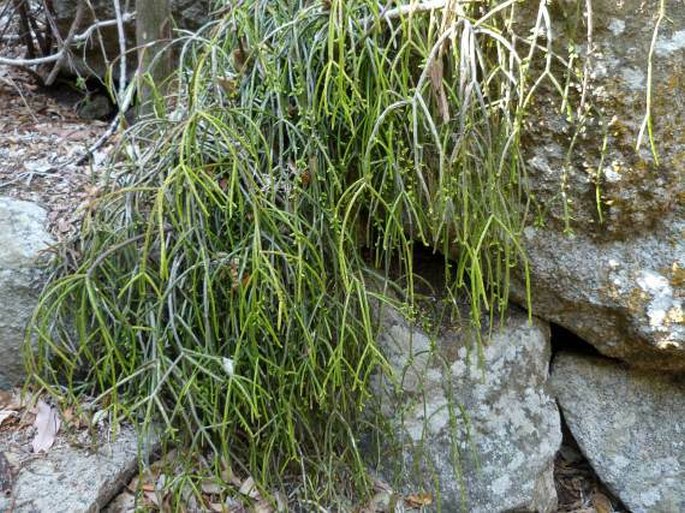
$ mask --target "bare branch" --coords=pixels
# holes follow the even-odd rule
[[[29,15],[27,11],[27,5],[21,0],[14,0],[14,7],[19,16],[19,25],[22,32],[21,35],[27,50],[27,54],[29,58],[35,58],[35,52],[29,21]]]
[[[31,66],[55,62],[62,58],[63,52],[65,51],[61,50],[55,54],[49,56],[38,58],[31,59],[13,58],[6,58],[0,57],[0,65],[19,66]]]
[[[127,70],[126,65],[126,38],[124,30],[124,19],[121,12],[120,0],[114,0],[115,16],[117,23],[119,50],[119,82],[117,92],[117,102],[121,104],[123,101],[126,88],[126,74]]]
[[[80,34],[76,35],[73,39],[74,42],[82,42],[88,40],[91,36],[94,31],[101,28],[111,26],[117,26],[120,21],[123,23],[127,23],[135,19],[135,12],[130,13],[126,12],[128,13],[123,13],[120,20],[116,19],[107,20],[94,23],[88,27],[89,28]]]
[[[381,17],[387,20],[389,20],[408,15],[413,13],[427,11],[432,11],[442,9],[447,6],[450,0],[427,0],[427,1],[402,5],[392,9],[387,10],[385,13],[381,13]]]
[[[389,21],[404,16],[410,15],[416,13],[436,11],[443,9],[449,5],[452,0],[427,0],[420,2],[413,2],[409,4],[401,5],[394,8],[381,11],[380,18],[386,21]],[[474,23],[478,25],[494,14],[509,7],[520,0],[507,0],[493,9],[482,19]],[[467,0],[465,1],[460,1],[455,5],[460,5],[468,3],[475,3],[480,0]]]
[[[48,76],[45,80],[45,85],[49,86],[53,84],[58,74],[62,67],[64,60],[69,57],[69,51],[68,49],[82,20],[84,13],[84,4],[82,0],[78,4],[77,10],[69,30],[67,37],[62,44],[61,58],[56,62]]]
[[[91,146],[87,148],[85,154],[81,156],[75,161],[76,165],[82,165],[88,161],[98,149],[104,145],[107,141],[119,128],[122,124],[126,111],[128,110],[132,103],[136,89],[132,84],[125,91],[123,98],[121,97],[117,98],[119,114],[111,122],[107,129]]]
[[[0,57],[0,65],[15,66],[22,66],[27,67],[56,62],[63,58],[65,52],[64,47],[55,54],[43,57],[31,59],[17,58],[8,58]],[[94,31],[103,27],[118,25],[119,21],[115,19],[97,22],[92,24],[82,33],[74,35],[71,40],[71,44],[78,43],[88,40]],[[135,17],[135,13],[124,13],[121,18],[121,22],[126,23],[132,21]]]

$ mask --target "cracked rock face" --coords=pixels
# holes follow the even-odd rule
[[[645,133],[640,149],[635,148],[645,117],[647,90],[647,62],[658,10],[658,1],[627,0],[620,2],[601,0],[593,2],[594,35],[587,95],[587,122],[581,127],[569,123],[554,102],[541,100],[534,106],[524,142],[530,191],[543,212],[538,223],[525,231],[524,241],[531,263],[533,307],[535,314],[561,325],[588,341],[604,354],[624,360],[636,367],[685,371],[685,130],[685,11],[677,0],[666,0],[666,11],[669,21],[659,26],[654,49],[652,85],[652,123],[657,162]],[[582,4],[572,1],[551,6],[559,45],[574,44],[582,55],[588,50]],[[513,294],[520,301],[525,298],[523,279],[519,279]]]
[[[553,479],[553,461],[561,442],[560,419],[555,402],[545,389],[550,351],[548,326],[539,320],[529,324],[526,315],[513,308],[506,321],[483,346],[481,358],[472,336],[460,329],[450,329],[432,339],[420,328],[412,328],[399,312],[389,309],[383,310],[379,344],[399,381],[395,382],[384,376],[376,376],[373,382],[374,393],[382,415],[392,431],[394,441],[385,440],[380,445],[380,472],[384,478],[412,494],[420,490],[429,490],[435,499],[440,498],[443,512],[492,513],[502,511],[554,512],[557,502]]]
[[[21,350],[24,340],[25,329],[36,305],[37,297],[44,283],[44,257],[42,253],[53,241],[45,229],[46,211],[34,203],[4,197],[0,197],[0,306],[0,384],[1,389],[18,383],[24,375]]]
[[[685,511],[685,380],[683,376],[633,370],[614,361],[565,353],[557,355],[553,365],[551,383],[570,431],[602,481],[634,513],[677,513]]]

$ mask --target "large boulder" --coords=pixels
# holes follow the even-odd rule
[[[685,288],[685,218],[674,214],[649,233],[638,234],[627,240],[617,240],[603,243],[595,241],[587,234],[565,235],[560,231],[530,227],[525,230],[524,240],[529,254],[533,288],[533,309],[536,314],[565,327],[593,345],[605,355],[622,359],[637,367],[664,370],[685,370]],[[519,284],[519,292],[523,296],[523,285]]]
[[[37,298],[45,279],[44,273],[45,251],[54,241],[46,230],[46,213],[44,209],[33,203],[0,196],[0,389],[19,383],[23,376],[22,351],[26,328],[37,302]]]
[[[372,386],[381,416],[393,436],[380,441],[380,475],[407,493],[429,492],[445,513],[467,511],[474,513],[517,511],[552,512],[557,501],[553,478],[553,461],[561,442],[560,419],[555,402],[545,389],[550,355],[549,327],[541,321],[530,322],[525,314],[514,309],[480,348],[468,330],[450,326],[432,338],[421,328],[411,325],[396,309],[383,309],[379,345],[387,357],[397,381],[384,376],[376,376]]]
[[[82,75],[104,77],[107,71],[107,66],[118,57],[120,52],[118,32],[116,26],[103,27],[88,42],[75,52],[76,59],[70,62],[72,72]],[[212,0],[171,0],[171,8],[175,29],[195,30],[209,21]],[[89,4],[93,8],[87,7],[78,31],[83,32],[95,21],[115,20],[115,8],[112,0],[90,0]],[[83,0],[54,0],[53,4],[57,27],[64,38],[68,34],[76,14],[78,5]],[[125,24],[127,50],[132,50],[136,45],[135,22]],[[135,11],[135,0],[121,0],[121,8],[123,13],[131,13]],[[130,54],[127,73],[131,74],[135,69],[137,61],[134,54]],[[116,65],[112,70],[115,76],[119,73]]]
[[[655,40],[651,81],[651,120],[655,154],[649,144],[649,129],[645,129],[641,145],[635,149],[647,110],[649,56],[659,4],[657,0],[596,1],[592,1],[593,38],[583,122],[577,117],[573,122],[543,95],[533,106],[523,141],[531,195],[541,211],[537,226],[526,229],[524,241],[531,263],[533,310],[537,315],[566,327],[607,355],[620,358],[637,367],[685,371],[685,131],[685,11],[677,0],[665,1],[668,20],[661,23]],[[574,44],[581,54],[588,55],[583,0],[556,3],[552,15],[558,48]],[[516,300],[526,298],[522,278],[513,289]],[[570,94],[572,104],[580,102],[581,95]]]
[[[568,426],[579,446],[604,484],[623,502],[632,513],[677,513],[685,511],[685,376],[668,375],[632,370],[625,365],[607,359],[560,353],[553,363],[551,382]]]

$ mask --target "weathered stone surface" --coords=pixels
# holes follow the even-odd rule
[[[393,432],[395,443],[382,442],[380,472],[383,477],[408,492],[431,491],[436,500],[440,498],[443,512],[472,512],[525,511],[552,512],[556,505],[556,494],[553,482],[553,460],[561,442],[560,421],[555,403],[545,390],[550,352],[548,325],[537,320],[530,324],[523,313],[513,310],[504,324],[482,348],[482,362],[472,339],[462,330],[450,328],[433,340],[418,328],[412,329],[397,311],[386,309],[382,315],[382,326],[379,343],[400,381],[397,385],[377,376],[373,384],[381,412]]]
[[[614,361],[562,353],[554,361],[551,381],[569,429],[600,478],[621,500],[632,513],[677,513],[685,511],[685,376],[680,376],[632,370]]]
[[[645,131],[640,149],[635,148],[646,113],[648,56],[659,5],[658,0],[592,1],[594,32],[584,123],[569,121],[556,102],[541,98],[533,105],[524,140],[530,190],[541,210],[540,220],[546,225],[526,230],[525,246],[531,260],[534,313],[564,326],[608,355],[621,358],[636,366],[685,371],[685,130],[685,11],[677,0],[665,1],[668,21],[659,28],[653,60],[651,111],[658,166]],[[581,55],[587,54],[585,2],[558,2],[551,8],[557,47],[562,50],[573,43]],[[517,300],[525,298],[521,282],[514,290]],[[579,103],[580,94],[571,94],[571,105]]]
[[[638,234],[631,239],[596,243],[589,236],[580,234],[569,237],[558,231],[530,227],[525,230],[524,240],[529,253],[531,274],[533,278],[533,311],[545,318],[569,329],[607,355],[625,360],[633,366],[663,370],[685,370],[685,230],[685,218],[672,217],[650,233]],[[518,292],[523,296],[523,284],[518,284]]]
[[[4,197],[0,198],[0,388],[5,388],[20,381],[23,375],[21,348],[24,341],[25,330],[36,305],[37,297],[44,282],[43,266],[45,258],[42,253],[53,241],[45,229],[46,212],[36,204]]]
[[[100,443],[96,452],[62,443],[43,454],[24,462],[18,470],[10,496],[0,498],[0,512],[11,511],[15,513],[91,513],[100,511],[131,478],[138,469],[138,443],[136,434],[130,427],[121,431],[113,441]]]
[[[532,108],[524,142],[529,172],[529,182],[537,201],[543,205],[545,220],[559,230],[567,226],[575,232],[591,235],[599,242],[615,239],[632,239],[636,234],[649,232],[685,200],[685,137],[681,128],[685,121],[685,12],[678,0],[665,0],[669,22],[660,25],[653,58],[651,103],[654,140],[658,155],[658,165],[651,151],[647,132],[639,149],[635,147],[646,112],[648,57],[660,0],[597,0],[592,2],[593,42],[585,101],[585,118],[570,121],[550,90],[548,96],[539,96]],[[568,44],[573,45],[581,55],[588,55],[584,0],[556,3],[552,10],[554,45],[563,54]],[[530,2],[525,27],[536,14],[537,2]],[[569,106],[577,107],[581,96],[574,92],[569,99]],[[580,88],[582,83],[573,83],[572,89]],[[554,68],[560,78],[563,69]]]
[[[70,63],[73,72],[86,75],[105,76],[107,64],[117,58],[119,54],[119,40],[116,26],[102,27],[100,32],[107,59],[103,59],[103,53],[100,47],[100,41],[96,36],[83,48],[76,52],[77,59]],[[171,6],[175,27],[180,29],[195,30],[207,22],[210,16],[211,0],[171,0]],[[66,35],[69,31],[75,16],[79,0],[55,0],[53,3],[55,11],[56,22],[61,34]],[[110,0],[91,0],[90,3],[93,7],[84,18],[79,31],[83,31],[96,19],[101,21],[115,19],[114,3]],[[135,26],[132,21],[126,25],[125,29],[127,41],[127,46],[129,50],[135,47]],[[135,0],[121,0],[122,12],[135,12]],[[131,53],[128,62],[128,75],[135,70],[137,60]],[[113,73],[116,77],[119,71],[115,65]]]

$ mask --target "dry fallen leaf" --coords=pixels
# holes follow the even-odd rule
[[[39,400],[36,406],[37,414],[33,425],[37,428],[37,432],[32,442],[33,453],[37,453],[43,451],[47,451],[54,444],[55,438],[60,426],[60,420],[59,415],[56,409],[51,407],[43,401]]]
[[[234,498],[229,496],[227,497],[222,506],[225,513],[247,513],[247,509],[244,506],[242,502]]]
[[[413,508],[417,508],[430,505],[432,504],[433,500],[432,494],[425,492],[420,493],[408,495],[404,500],[407,506]]]
[[[255,499],[259,498],[260,495],[258,490],[252,477],[248,477],[243,483],[239,490],[242,495],[245,495]]]
[[[240,480],[233,472],[231,467],[226,460],[222,459],[222,466],[223,470],[221,472],[220,476],[223,481],[231,484],[239,488],[241,484]]]
[[[224,487],[217,483],[210,480],[206,480],[201,483],[200,487],[203,493],[211,495],[219,495],[224,489]]]
[[[17,411],[6,409],[8,410],[0,410],[0,426],[2,426],[3,422],[17,415]]]
[[[605,495],[599,492],[595,492],[592,498],[592,504],[596,512],[597,513],[611,513],[614,511],[613,506],[609,498]]]
[[[126,487],[130,492],[135,494],[137,491],[138,486],[139,478],[138,476],[134,476],[129,482],[126,486]]]
[[[13,410],[18,411],[24,408],[29,400],[30,400],[30,396],[25,396],[19,391],[0,391],[0,410]]]
[[[270,504],[263,500],[259,501],[253,505],[253,512],[256,513],[274,513],[274,509],[273,508]]]
[[[72,421],[74,417],[74,408],[75,407],[71,406],[69,407],[63,411],[63,417],[65,422],[68,423]]]
[[[160,502],[159,498],[155,492],[144,492],[143,496],[145,501],[148,505],[152,505],[158,508],[159,510]]]

